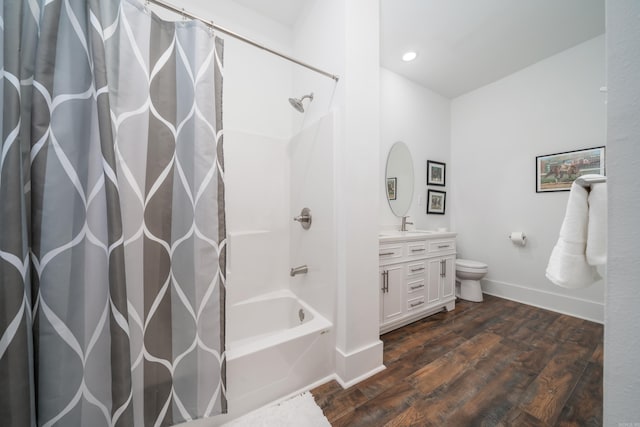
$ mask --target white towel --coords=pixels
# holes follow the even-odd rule
[[[579,288],[586,287],[601,279],[595,267],[588,264],[586,256],[588,221],[588,191],[577,183],[573,183],[571,189],[564,220],[561,227],[558,241],[552,251],[546,271],[546,277],[556,285],[567,288]]]
[[[607,188],[606,183],[597,183],[591,185],[591,190],[588,197],[589,213],[586,253],[587,262],[593,266],[606,264],[607,259],[606,250],[607,216]]]

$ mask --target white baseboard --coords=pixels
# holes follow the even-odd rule
[[[382,364],[383,346],[383,342],[379,340],[372,344],[346,354],[336,347],[336,381],[344,388],[348,388],[373,375],[387,368]]]
[[[557,293],[530,288],[519,285],[492,280],[482,279],[482,289],[484,293],[545,309],[599,323],[604,324],[604,303],[600,303],[573,297]]]

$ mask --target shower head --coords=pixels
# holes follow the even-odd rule
[[[289,103],[290,101],[291,106],[301,113],[305,112],[304,107],[302,101],[307,98],[311,101],[313,101],[313,97],[314,97],[313,93],[308,94],[310,95],[305,95],[302,97],[298,99],[299,98],[289,98]]]

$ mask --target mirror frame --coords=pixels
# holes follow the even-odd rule
[[[414,173],[413,160],[408,146],[403,141],[396,141],[391,147],[387,156],[385,171],[384,182],[385,195],[392,213],[397,217],[401,217],[405,216],[411,207],[414,191],[415,174]],[[408,201],[406,203],[406,208],[393,203],[397,199],[389,199],[388,179],[396,179],[395,186],[396,191],[400,188],[401,182],[405,181],[410,182],[410,188],[405,184],[402,194],[409,194]],[[409,162],[401,165],[403,170],[406,171],[406,175],[410,175],[400,182],[397,181],[398,176],[389,176],[390,165],[393,166],[393,160],[400,159],[403,155],[405,162],[407,158],[407,154]]]

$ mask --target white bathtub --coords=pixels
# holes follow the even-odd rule
[[[247,300],[227,307],[226,319],[227,367],[227,391],[230,418],[234,418],[266,404],[307,388],[330,375],[333,371],[332,353],[332,323],[296,297],[291,291],[281,290]]]

